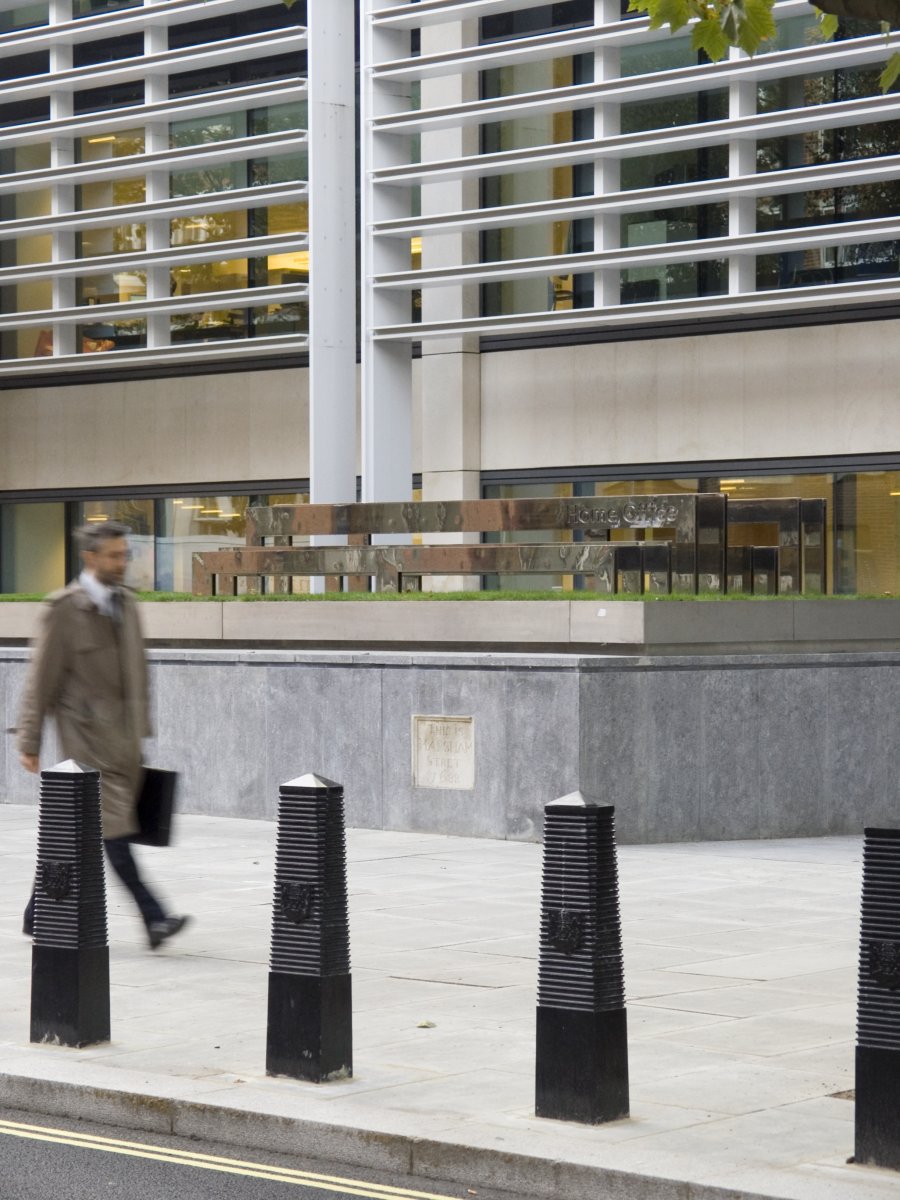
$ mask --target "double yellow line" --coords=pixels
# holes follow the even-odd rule
[[[156,1146],[148,1144],[41,1126],[0,1120],[0,1134],[26,1139],[175,1164],[232,1175],[269,1180],[322,1191],[341,1192],[374,1200],[453,1200],[446,1196],[260,1163]]]

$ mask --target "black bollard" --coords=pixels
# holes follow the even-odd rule
[[[863,872],[856,1059],[855,1158],[858,1163],[900,1169],[900,1123],[897,1116],[900,1099],[900,829],[869,829],[864,830]]]
[[[536,1116],[597,1124],[629,1116],[628,1056],[613,806],[601,806],[577,792],[545,805],[543,886],[542,895],[537,1019],[536,1088]]]
[[[310,774],[282,785],[279,792],[278,825],[271,953],[269,980],[266,1072],[270,1075],[281,1075],[317,1082],[352,1076],[352,1017],[343,797],[343,788],[332,781]]]
[[[81,1047],[110,1040],[109,959],[101,821],[99,772],[69,760],[41,772],[41,781],[33,947],[30,1040]]]

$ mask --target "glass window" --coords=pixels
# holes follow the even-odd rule
[[[8,267],[47,263],[52,259],[52,237],[49,231],[0,240],[0,265]],[[52,306],[52,286],[49,279],[35,279],[4,285],[0,294],[0,306],[5,313],[42,311]],[[51,211],[51,195],[49,187],[38,188],[22,186],[15,194],[0,197],[0,220],[17,220],[46,217]],[[18,174],[48,169],[50,161],[50,148],[46,142],[0,152],[0,164],[5,172]],[[0,351],[5,359],[30,357],[44,352],[40,349],[50,332],[32,329],[4,330],[0,336]]]
[[[111,520],[126,526],[130,530],[129,543],[131,558],[126,576],[126,584],[139,591],[154,591],[155,527],[153,499],[111,498],[77,503],[73,507],[74,527],[89,523],[101,523]],[[73,546],[73,562],[78,563],[77,547]]]
[[[485,230],[482,235],[481,259],[489,262],[569,254],[593,248],[593,221],[565,220]],[[482,288],[483,315],[576,308],[591,304],[593,277],[567,274],[487,283]],[[482,207],[496,207],[565,198],[592,192],[593,172],[577,165],[486,177],[482,182]],[[483,125],[481,135],[483,153],[570,142],[591,137],[593,128],[593,113],[579,110]],[[490,97],[563,87],[590,79],[593,65],[587,55],[482,72],[482,95]]]
[[[144,97],[144,84],[142,78],[117,84],[105,85],[100,87],[80,90],[74,93],[73,104],[75,114],[79,115],[94,112],[103,112],[122,107],[142,104]]]
[[[192,556],[195,552],[227,549],[244,545],[246,530],[246,511],[249,501],[248,496],[186,496],[160,501],[161,526],[158,532],[156,582],[156,590],[191,593],[192,587]]]
[[[547,575],[539,574],[505,575],[489,574],[484,576],[484,587],[490,590],[523,590],[530,591],[571,590],[575,584],[573,576],[559,574]],[[484,496],[489,499],[542,498],[569,498],[575,494],[571,483],[524,483],[511,485],[494,485],[484,488]],[[484,534],[484,542],[496,544],[519,544],[561,542],[572,542],[572,532],[567,530],[548,530],[544,531],[507,531]]]
[[[835,476],[835,585],[835,590],[873,596],[900,594],[900,470],[841,475]]]
[[[45,50],[21,55],[11,55],[0,59],[0,79],[8,81],[17,80],[46,75],[49,69],[49,53]]]
[[[73,67],[79,67],[112,62],[141,56],[143,52],[143,35],[137,32],[118,37],[93,38],[89,40],[75,43],[73,47]]]
[[[481,41],[488,42],[548,32],[555,30],[592,24],[593,17],[593,0],[565,0],[565,2],[546,4],[522,11],[488,16],[481,19]]]
[[[0,12],[0,33],[10,32],[43,26],[48,23],[48,12],[49,6],[46,0],[42,2],[23,5]]]
[[[0,591],[7,594],[26,594],[43,595],[64,586],[66,581],[65,526],[65,505],[61,502],[0,504]]]
[[[73,16],[77,19],[111,11],[138,6],[142,0],[73,0]]]

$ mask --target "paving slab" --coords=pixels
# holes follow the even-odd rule
[[[272,822],[182,816],[173,848],[137,852],[173,908],[195,917],[183,934],[153,954],[125,892],[109,881],[112,1042],[79,1050],[28,1043],[31,944],[22,936],[20,914],[30,887],[35,852],[36,808],[0,803],[0,897],[0,1102],[53,1116],[66,1113],[137,1129],[203,1136],[261,1151],[277,1149],[406,1172],[420,1181],[450,1177],[551,1200],[755,1200],[881,1200],[898,1195],[900,1175],[847,1163],[853,1151],[853,1072],[857,922],[862,839],[844,838],[619,848],[631,1082],[631,1118],[594,1128],[534,1117],[534,1037],[541,846],[361,829],[347,831],[354,1000],[354,1078],[320,1086],[265,1075],[265,1029],[275,832]]]

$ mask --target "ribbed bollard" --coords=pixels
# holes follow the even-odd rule
[[[855,1156],[856,1162],[900,1169],[900,966],[900,829],[866,829],[864,845],[856,1059]]]
[[[546,805],[537,1018],[536,1116],[596,1124],[629,1116],[627,1037],[613,807],[600,805],[577,792]]]
[[[110,1039],[109,959],[100,803],[100,772],[69,760],[41,772],[41,781],[33,947],[32,952],[31,1041],[83,1047]]]
[[[311,773],[281,786],[279,793],[278,826],[269,984],[266,1073],[320,1082],[352,1075],[352,1016],[343,796],[342,786]]]

